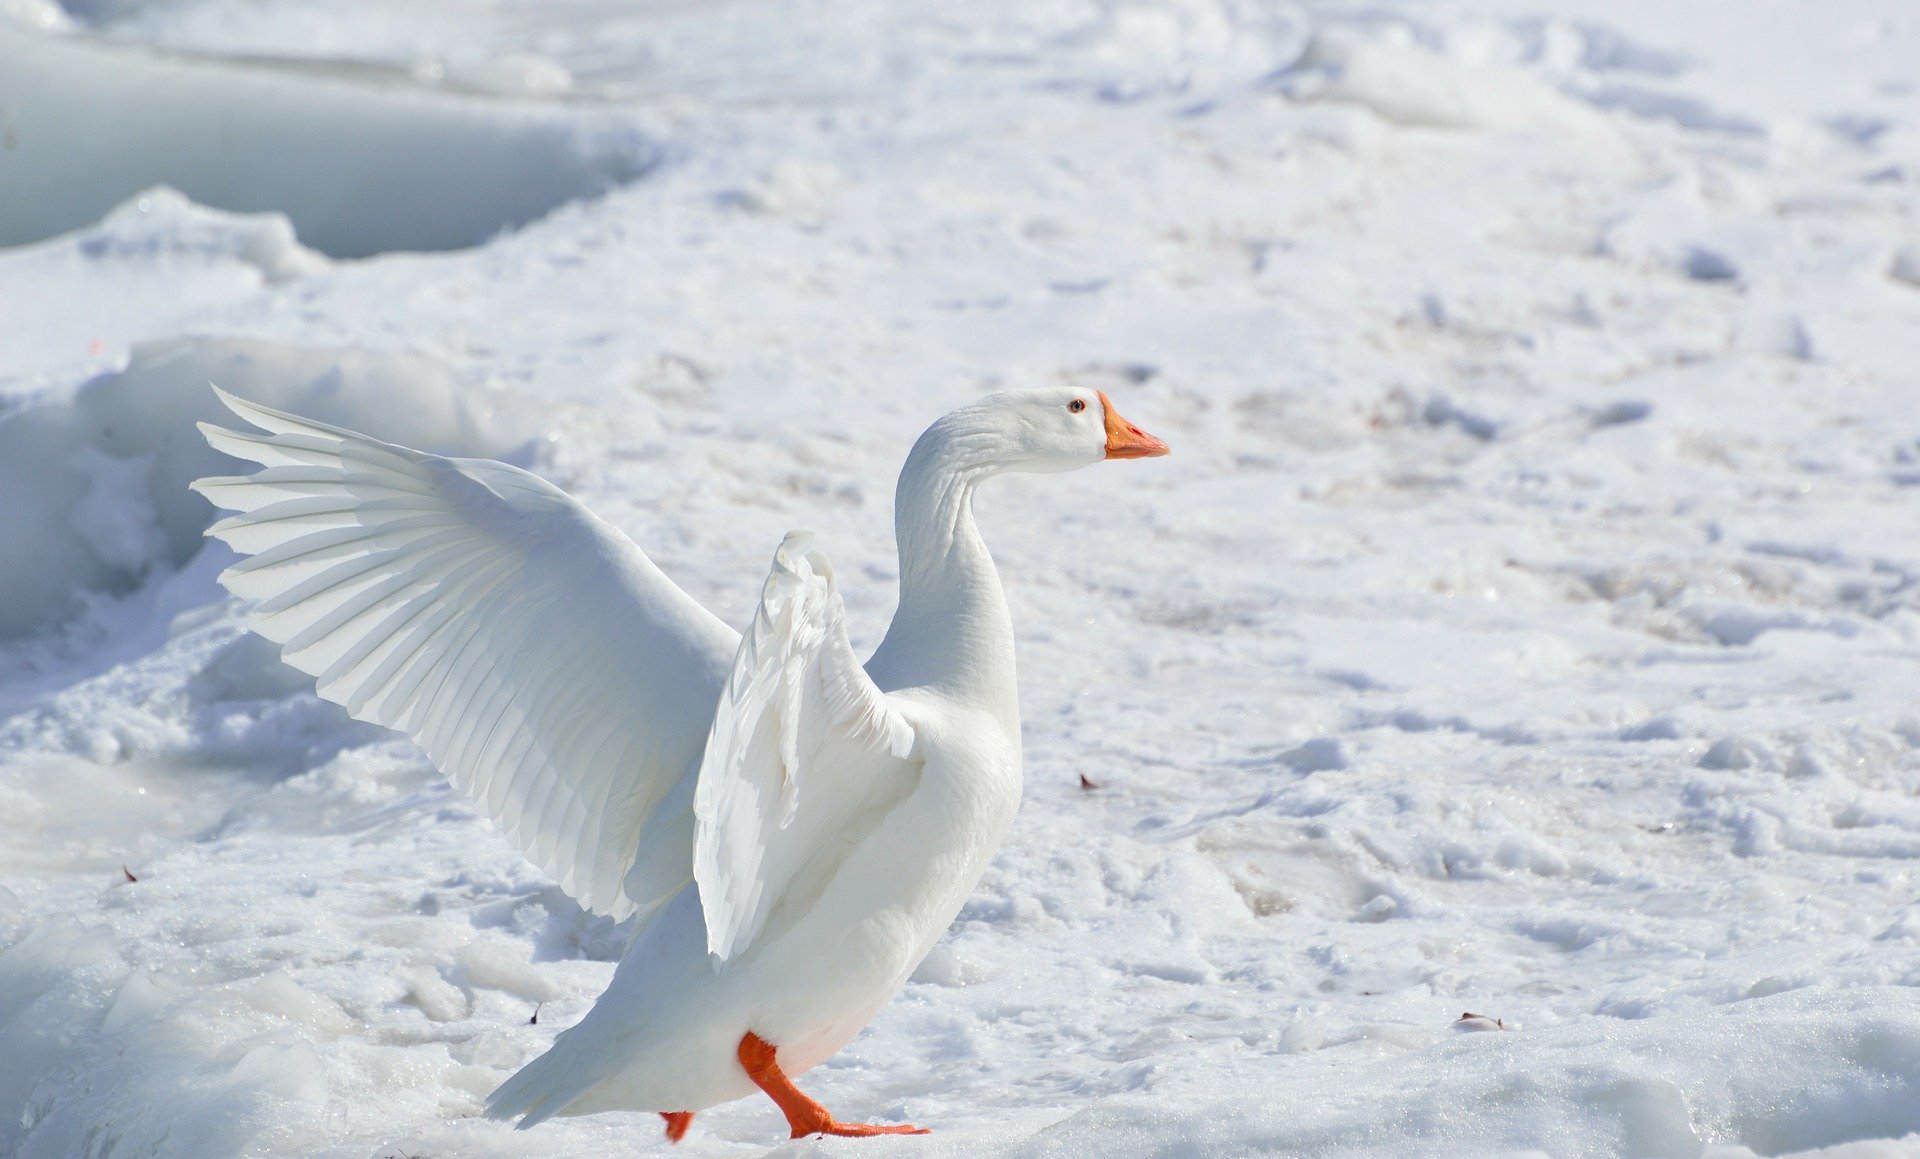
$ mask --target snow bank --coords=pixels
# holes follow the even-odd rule
[[[516,444],[505,400],[472,394],[446,367],[422,356],[301,347],[251,340],[176,339],[138,345],[126,370],[95,377],[66,399],[22,407],[0,417],[0,539],[0,638],[20,635],[72,613],[85,593],[125,591],[160,567],[176,567],[198,550],[213,508],[185,488],[197,476],[237,468],[233,461],[207,447],[194,428],[195,421],[230,419],[207,388],[210,381],[248,398],[381,434],[395,441],[444,452],[501,455]]]
[[[6,168],[0,176],[0,245],[39,240],[90,223],[130,194],[157,184],[172,185],[196,201],[232,211],[284,211],[306,243],[339,258],[399,249],[430,250],[471,246],[573,199],[594,195],[641,174],[654,163],[655,149],[627,119],[583,114],[563,106],[453,97],[397,81],[375,85],[321,72],[224,63],[32,32],[0,20],[0,123],[6,142]]]
[[[0,252],[0,315],[8,326],[9,354],[0,374],[0,395],[26,396],[50,386],[66,386],[125,363],[131,346],[143,339],[167,337],[202,327],[212,309],[254,298],[263,288],[285,286],[330,268],[329,260],[298,242],[288,218],[278,213],[236,214],[197,205],[168,187],[153,187],[134,195],[93,226],[44,242]]]

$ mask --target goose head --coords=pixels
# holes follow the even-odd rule
[[[1043,473],[1073,470],[1107,459],[1131,459],[1169,455],[1168,445],[1123,418],[1103,391],[1061,387],[999,392],[952,412],[927,432],[962,467],[985,473],[1008,471]]]

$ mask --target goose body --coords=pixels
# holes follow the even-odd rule
[[[488,1114],[529,1127],[555,1115],[658,1110],[677,1140],[696,1111],[764,1090],[786,1111],[794,1135],[912,1132],[916,1128],[838,1123],[789,1081],[846,1045],[903,985],[969,896],[1012,822],[1022,790],[1013,629],[996,570],[972,518],[973,488],[1001,470],[1052,471],[1167,452],[1163,444],[1121,420],[1103,393],[1061,388],[992,395],[941,418],[915,443],[896,490],[901,602],[884,641],[864,666],[850,652],[831,565],[802,532],[780,544],[751,625],[737,635],[672,584],[631,541],[539,477],[503,464],[430,455],[221,395],[259,434],[201,427],[214,447],[264,466],[252,475],[198,480],[194,488],[234,514],[209,530],[248,556],[221,576],[235,594],[257,600],[251,624],[355,716],[406,731],[517,845],[590,910],[637,919],[633,941],[596,1006],[489,1097]]]

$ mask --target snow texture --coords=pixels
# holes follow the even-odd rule
[[[518,5],[491,0],[0,0],[0,478],[0,1155],[593,1156],[666,1153],[657,1117],[611,1113],[515,1132],[479,1116],[483,1097],[593,1003],[628,931],[584,912],[513,850],[411,745],[316,699],[213,580],[232,557],[198,534],[212,513],[183,483],[224,466],[190,430],[217,407],[205,383],[407,444],[513,458],[580,496],[728,623],[744,624],[781,535],[808,526],[834,560],[856,650],[877,642],[894,599],[890,489],[908,445],[939,413],[996,387],[1071,382],[1103,389],[1173,457],[989,484],[979,502],[1020,636],[1028,792],[1015,832],[953,929],[869,1030],[802,1084],[840,1115],[928,1124],[928,1138],[812,1141],[781,1154],[944,1155],[1920,1156],[1920,391],[1920,24],[1907,0],[1678,5],[1655,0],[997,0]],[[751,1099],[701,1114],[679,1156],[756,1155],[783,1141],[778,1111]]]

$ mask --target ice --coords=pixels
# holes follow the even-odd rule
[[[231,214],[194,204],[174,190],[157,187],[139,191],[88,228],[38,244],[0,252],[0,313],[7,318],[13,346],[0,376],[0,396],[33,394],[37,389],[70,384],[76,375],[124,366],[132,342],[178,336],[185,321],[257,294],[264,285],[283,285],[324,272],[327,259],[300,244],[283,214]]]
[[[368,84],[347,75],[162,54],[73,37],[49,36],[0,20],[0,105],[4,105],[9,178],[0,188],[0,245],[38,240],[88,224],[114,204],[148,186],[167,184],[199,202],[228,210],[284,212],[308,245],[335,256],[353,257],[397,249],[440,249],[474,245],[575,198],[594,195],[638,176],[655,163],[656,150],[638,124],[607,112],[596,116],[548,106],[465,99],[393,82]]]
[[[1044,0],[941,7],[895,0],[533,6],[478,0],[0,2],[1,228],[0,429],[0,1155],[596,1156],[666,1151],[651,1114],[607,1114],[516,1133],[479,1116],[484,1095],[580,1017],[605,985],[628,931],[584,912],[521,859],[407,743],[318,700],[223,596],[190,477],[227,468],[191,432],[218,413],[207,383],[406,443],[530,464],[634,537],[696,598],[738,624],[783,533],[810,526],[839,568],[856,646],[875,643],[894,599],[890,491],[905,447],[940,412],[991,388],[1063,381],[1097,388],[1174,447],[1170,459],[990,484],[978,502],[1018,627],[1028,787],[1016,830],[949,933],[869,1030],[801,1083],[839,1114],[929,1124],[926,1139],[802,1142],[799,1152],[898,1155],[1920,1156],[1920,553],[1914,541],[1920,308],[1912,207],[1920,150],[1913,16],[1906,0],[1725,7],[1593,0],[1260,4],[1207,0]],[[676,1155],[754,1155],[784,1145],[778,1112],[752,1099],[702,1113]]]
[[[230,214],[197,206],[173,188],[157,186],[134,194],[76,239],[79,253],[88,259],[121,261],[162,258],[215,263],[224,261],[253,266],[264,284],[279,284],[325,270],[325,259],[297,242],[291,223],[282,213]]]

